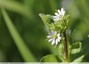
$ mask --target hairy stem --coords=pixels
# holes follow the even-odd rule
[[[68,45],[67,41],[66,32],[64,30],[64,43],[65,55],[65,61],[68,62],[68,46],[66,45]]]

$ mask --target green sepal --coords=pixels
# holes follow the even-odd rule
[[[65,15],[64,17],[64,21],[67,28],[68,27],[70,18],[70,15]]]
[[[63,24],[61,20],[60,20],[56,22],[54,22],[54,26],[55,25],[57,31],[60,30],[64,29],[63,28]]]

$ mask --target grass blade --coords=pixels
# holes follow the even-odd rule
[[[6,11],[4,10],[6,9],[2,9],[2,14],[4,18],[6,24],[10,33],[12,37],[15,42],[16,45],[20,52],[22,56],[25,61],[29,61],[33,62],[36,61],[36,60],[29,49],[27,47],[22,39],[19,34],[11,20],[8,15]]]

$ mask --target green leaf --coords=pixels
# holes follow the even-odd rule
[[[77,58],[72,62],[81,62],[83,59],[85,55],[83,55],[78,58]]]
[[[62,61],[55,55],[50,54],[48,55],[47,55],[41,58],[43,59],[39,60],[42,62],[55,62]]]
[[[61,21],[57,22],[54,22],[53,18],[54,17],[50,15],[40,14],[39,15],[48,29],[49,29],[57,31],[61,30],[63,27],[62,26],[62,22]]]
[[[40,14],[39,15],[43,21],[47,28],[50,28],[48,29],[52,28],[53,25],[51,21],[50,23],[50,20],[51,16],[50,15]]]
[[[24,60],[29,62],[30,60],[32,62],[33,60],[33,62],[37,60],[35,58],[29,49],[26,45],[25,43],[19,34],[11,20],[8,15],[6,11],[4,10],[6,9],[2,9],[2,14],[6,24],[11,35],[16,45],[22,56]]]
[[[65,43],[61,42],[60,43],[58,47],[58,57],[64,62],[65,61],[64,54],[64,45],[63,44]]]
[[[77,43],[74,43],[72,51],[71,49],[71,54],[75,54],[80,52],[82,48],[82,43],[80,42],[75,42]]]

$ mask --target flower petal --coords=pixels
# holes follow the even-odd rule
[[[52,46],[55,42],[55,39],[53,39],[52,44]]]
[[[46,37],[48,38],[52,38],[52,36],[50,35],[48,36]]]
[[[54,39],[49,39],[48,42],[50,42]]]
[[[65,12],[63,8],[61,8],[61,15],[64,16]]]
[[[60,37],[60,34],[57,34],[58,37]]]
[[[56,39],[56,46],[58,43],[58,39]]]
[[[58,12],[60,16],[61,12],[58,8]]]
[[[54,14],[57,16],[59,16],[59,14],[57,13]]]

